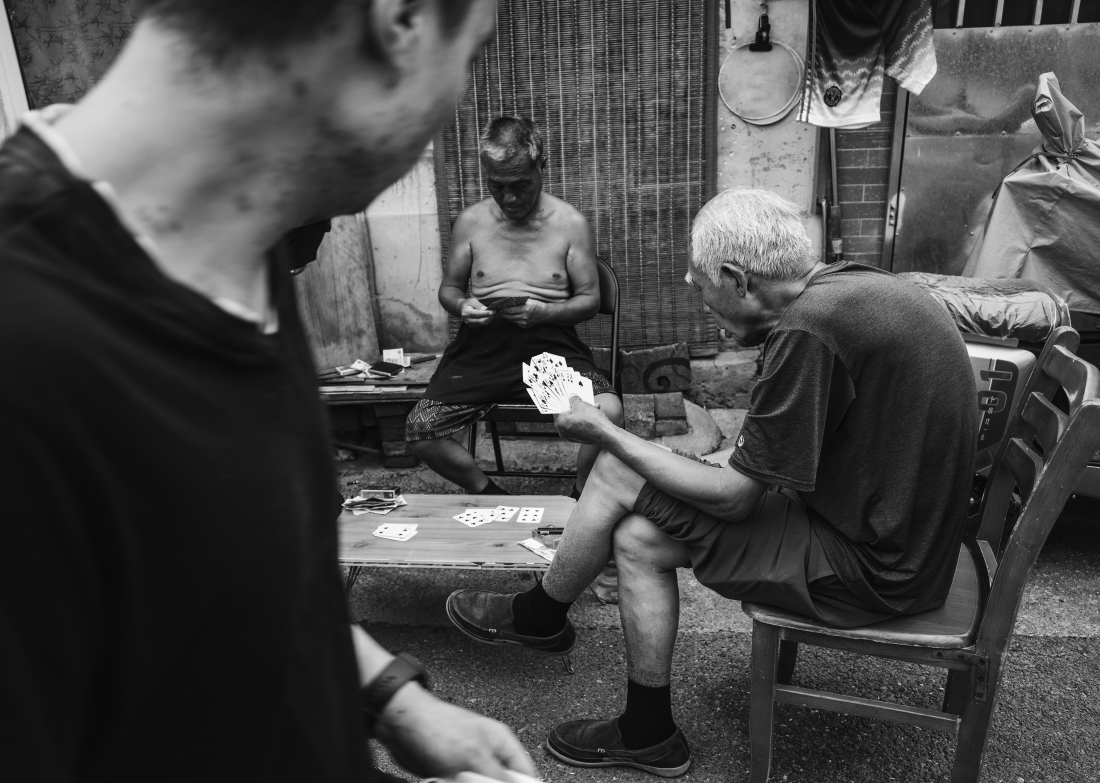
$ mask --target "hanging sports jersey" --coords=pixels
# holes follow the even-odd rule
[[[799,115],[801,121],[824,127],[862,127],[878,121],[884,73],[908,90],[918,95],[936,73],[930,0],[810,0],[807,68]]]

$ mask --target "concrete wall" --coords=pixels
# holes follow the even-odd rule
[[[377,314],[380,322],[379,342],[381,349],[401,347],[409,351],[440,352],[449,341],[447,314],[438,303],[437,294],[442,275],[440,240],[432,146],[428,146],[412,170],[378,197],[367,210],[374,267]]]
[[[807,230],[818,253],[821,246],[821,220],[812,212],[813,190],[818,132],[817,127],[796,121],[798,105],[783,119],[772,125],[758,126],[743,122],[718,99],[718,158],[717,185],[719,190],[737,186],[749,186],[769,189],[791,200],[806,211]],[[808,3],[791,0],[769,4],[772,40],[786,43],[801,57],[805,57],[808,20]],[[725,29],[724,4],[719,3],[719,66],[724,61],[733,47],[754,40],[761,8],[760,3],[737,0],[732,3],[731,29]]]

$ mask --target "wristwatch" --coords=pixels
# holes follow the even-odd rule
[[[401,687],[411,680],[418,681],[425,690],[429,688],[426,672],[417,659],[406,653],[400,653],[371,681],[360,689],[361,705],[369,726],[375,722],[391,699]]]

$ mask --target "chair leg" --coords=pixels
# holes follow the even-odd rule
[[[349,598],[358,577],[362,569],[362,566],[349,566],[345,580],[345,598]]]
[[[779,654],[778,628],[754,621],[753,625],[752,668],[749,726],[751,753],[750,783],[767,783],[770,770],[772,743],[774,703],[774,692]]]
[[[496,464],[496,468],[497,472],[503,472],[504,469],[501,449],[496,421],[490,421],[488,422]]]
[[[470,425],[468,440],[468,450],[472,456],[476,459],[476,447],[478,422],[474,421]]]
[[[987,687],[988,696],[985,701],[978,701],[968,692],[960,717],[960,726],[955,760],[951,777],[951,783],[978,783],[981,773],[991,720],[996,703],[1000,673],[1000,662],[993,658],[991,662]],[[968,680],[971,674],[964,673]]]
[[[949,670],[945,686],[942,707],[943,712],[958,715],[962,713],[969,695],[970,679],[970,672],[958,670]]]
[[[781,640],[779,644],[778,663],[776,677],[776,682],[780,684],[790,685],[797,660],[798,647],[798,643],[790,640]]]

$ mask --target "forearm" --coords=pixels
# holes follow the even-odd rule
[[[447,312],[456,317],[461,317],[461,309],[462,303],[466,298],[466,291],[457,286],[444,284],[440,287],[438,297],[439,302]]]
[[[359,673],[361,687],[371,683],[396,657],[380,645],[358,625],[351,625]],[[380,717],[379,723],[383,726],[391,720],[394,715],[403,713],[427,694],[419,684],[414,681],[410,681],[401,687],[394,695]]]
[[[646,480],[666,493],[686,502],[700,510],[727,521],[738,521],[748,516],[757,498],[752,483],[729,468],[719,468],[681,456],[608,423],[607,427],[601,427],[599,443],[602,449],[612,454]]]
[[[595,316],[599,308],[599,299],[589,294],[580,294],[561,302],[543,302],[541,306],[545,314],[543,322],[564,325],[575,325],[588,320]]]
[[[370,637],[359,625],[353,624],[351,627],[361,686],[372,682],[396,657]]]

